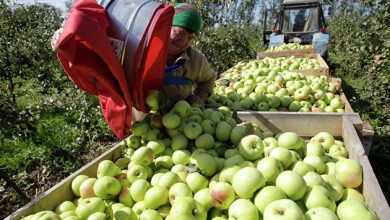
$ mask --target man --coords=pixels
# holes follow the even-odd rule
[[[216,74],[211,68],[205,56],[200,52],[194,49],[190,46],[196,36],[200,31],[202,20],[198,10],[192,5],[185,3],[180,3],[174,6],[175,10],[170,36],[170,43],[168,47],[167,65],[165,73],[162,91],[171,104],[181,100],[185,100],[203,107],[205,101],[212,92],[212,89],[216,78]],[[57,50],[58,41],[62,31],[62,29],[55,32],[52,38],[51,44],[53,51]]]
[[[164,79],[163,92],[169,101],[175,102],[182,99],[186,99],[191,103],[195,103],[202,107],[205,101],[211,93],[216,78],[216,74],[211,68],[205,56],[200,52],[194,49],[190,46],[195,37],[199,34],[202,22],[200,14],[194,6],[186,3],[181,3],[174,6],[175,10],[175,14],[173,20],[170,37],[170,44],[168,48],[167,66]]]
[[[295,16],[293,30],[295,32],[299,32],[304,31],[304,29],[306,21],[305,12],[307,11],[304,9],[300,9],[297,15]]]

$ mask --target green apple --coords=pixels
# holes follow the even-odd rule
[[[265,179],[267,185],[270,184],[275,184],[276,179],[278,175],[282,172],[283,172],[283,167],[282,163],[278,160],[274,158],[270,157],[266,157],[257,162],[257,168],[263,175]]]
[[[230,184],[232,183],[233,176],[241,169],[241,167],[236,165],[234,166],[225,168],[220,172],[219,181],[226,182]]]
[[[211,204],[213,199],[211,198],[210,194],[210,190],[209,188],[205,188],[200,190],[194,194],[193,198],[198,202],[208,211],[212,208],[212,204]]]
[[[129,168],[131,169],[128,169],[127,176],[129,182],[132,183],[139,179],[147,179],[148,175],[148,173],[145,167],[140,165],[134,165]]]
[[[87,180],[83,181],[81,185],[80,186],[79,190],[80,194],[80,197],[84,199],[87,198],[96,197],[96,195],[93,189],[94,185],[97,180],[96,178],[88,178]]]
[[[305,163],[302,161],[297,161],[291,165],[290,169],[295,172],[296,172],[301,175],[303,176],[307,173],[311,171],[314,171],[314,168],[310,165],[306,163]]]
[[[312,171],[308,171],[303,177],[307,185],[307,186],[312,187],[310,186],[318,185],[325,186],[325,182],[321,176],[321,175],[316,172]]]
[[[293,171],[287,170],[285,171],[284,171],[277,177],[276,182],[276,186],[280,188],[290,199],[295,200],[301,199],[305,194],[307,190],[307,185],[303,177],[299,174]]]
[[[269,155],[269,157],[271,157],[280,161],[281,161],[284,168],[285,169],[286,169],[291,165],[293,161],[293,157],[291,153],[288,149],[281,147],[277,147],[273,149],[272,149]]]
[[[263,141],[264,149],[264,154],[267,158],[268,157],[271,150],[277,147],[278,147],[278,143],[277,139],[276,139],[273,137],[266,137],[266,139],[265,137]]]
[[[171,141],[171,147],[174,151],[182,149],[186,149],[188,145],[188,140],[186,136],[182,134],[178,134],[174,136]]]
[[[136,203],[135,203],[133,207],[132,208],[136,215],[139,216],[140,216],[143,211],[147,209],[146,204],[146,203],[144,200]]]
[[[135,122],[132,124],[131,129],[132,133],[137,136],[141,136],[146,135],[146,134],[150,128],[150,126],[148,122],[143,120],[144,121]]]
[[[195,140],[196,138],[202,134],[202,128],[199,123],[195,122],[190,122],[186,124],[184,128],[184,134],[187,138],[191,140]]]
[[[200,123],[200,124],[204,133],[207,133],[211,135],[214,135],[215,131],[215,127],[216,127],[215,123],[211,120],[210,119],[206,119],[204,120]]]
[[[324,174],[331,175],[329,176],[334,176],[334,178],[336,174],[335,173],[335,162],[328,162],[326,163],[325,164],[325,169]]]
[[[113,161],[109,160],[104,160],[100,162],[97,169],[97,177],[99,178],[103,176],[110,176],[112,177],[118,174],[118,168]]]
[[[329,148],[329,155],[335,157],[342,157],[347,158],[348,154],[348,153],[345,147],[341,145],[335,145],[337,144],[333,145]]]
[[[365,203],[355,199],[351,199],[343,201],[338,205],[337,210],[337,214],[340,220],[357,220],[355,219],[364,220],[379,220],[379,219],[373,211]]]
[[[126,169],[128,165],[131,161],[129,157],[131,156],[128,157],[124,157],[120,158],[119,159],[115,161],[115,165],[121,170]],[[130,148],[130,150],[134,150],[132,149]]]
[[[151,209],[145,209],[147,210],[143,210],[141,214],[137,219],[142,220],[163,220],[162,216],[160,215],[158,211]]]
[[[192,172],[194,173],[189,173],[186,178],[186,182],[188,186],[189,186],[193,193],[195,193],[200,190],[206,188],[207,188],[209,182],[208,179],[199,173],[197,172]]]
[[[264,146],[262,140],[259,136],[251,134],[242,138],[240,142],[238,147],[239,149],[239,153],[247,160],[248,160],[252,161],[263,157],[264,150]]]
[[[153,155],[158,155],[164,152],[164,151],[166,147],[163,141],[161,140],[157,140],[155,141],[149,141],[146,146],[151,149],[152,149],[153,153]]]
[[[299,101],[295,100],[291,102],[288,107],[288,110],[292,112],[296,112],[302,107]]]
[[[171,205],[169,204],[161,206],[157,209],[157,210],[160,215],[161,216],[165,219],[169,214],[171,207]]]
[[[171,168],[173,165],[172,157],[167,155],[163,156],[160,156],[156,158],[155,157],[154,164],[155,169],[160,169],[162,168],[171,169]]]
[[[130,192],[130,188],[122,188],[119,194],[118,198],[119,202],[129,207],[132,207],[134,205],[134,201],[132,197]]]
[[[143,179],[137,179],[131,184],[130,188],[130,192],[131,196],[136,202],[143,201],[144,199],[144,197],[147,191],[151,186],[149,182],[147,180]]]
[[[176,183],[172,185],[169,189],[168,196],[169,194],[169,201],[171,205],[173,205],[176,199],[180,197],[188,196],[189,197],[193,197],[193,194],[191,190],[187,184],[182,182],[176,182]]]
[[[126,139],[127,145],[130,148],[134,149],[138,149],[141,145],[141,136],[136,136],[134,133],[132,134]]]
[[[173,129],[179,127],[180,123],[181,123],[181,119],[179,115],[175,113],[171,112],[167,113],[162,117],[162,122],[164,126],[165,127],[169,129]]]
[[[163,95],[161,91],[155,90],[149,90],[146,96],[145,103],[150,107],[152,111],[158,111],[162,104],[163,100]]]
[[[175,173],[170,171],[165,173],[159,178],[158,186],[161,186],[167,188],[169,190],[172,185],[176,183],[181,181],[179,176]]]
[[[232,128],[232,126],[228,123],[224,121],[222,121],[218,123],[215,130],[215,134],[216,140],[217,140],[221,142],[226,142],[230,139],[230,135]]]
[[[116,197],[120,192],[121,188],[121,185],[118,180],[113,177],[109,176],[104,176],[102,177],[97,179],[95,183],[94,182],[93,190],[95,193],[97,197],[104,199],[112,199]]]
[[[229,215],[229,219],[245,219],[256,220],[260,219],[258,210],[257,209],[255,205],[248,199],[236,199],[230,206],[228,211]]]
[[[235,193],[233,187],[229,184],[225,182],[217,182],[211,186],[210,187],[210,195],[213,200],[212,202],[212,206],[223,210],[228,209],[231,204],[235,199]]]
[[[265,187],[259,190],[259,191],[254,198],[254,204],[263,216],[265,209],[271,202],[276,201],[282,199],[287,199],[287,197],[283,191],[279,188],[275,186],[265,186]]]
[[[327,208],[323,207],[315,207],[317,208],[312,208],[308,210],[305,214],[305,216],[306,220],[324,220],[322,219],[331,220],[339,220],[339,219],[335,213],[335,212]]]
[[[224,154],[225,159],[226,159],[232,156],[239,154],[239,152],[237,148],[233,148],[231,149],[227,149]]]
[[[144,166],[148,166],[149,165],[153,162],[154,154],[152,149],[145,146],[138,148],[134,153],[131,158],[131,161],[135,164]]]
[[[304,148],[304,152],[305,156],[312,155],[318,156],[322,158],[324,157],[325,149],[324,151],[323,145],[317,142],[309,142],[309,144],[308,142]]]
[[[244,199],[248,199],[252,198],[254,193],[265,185],[265,179],[261,172],[255,168],[251,167],[246,167],[237,171],[234,175],[232,181],[232,186],[235,192],[238,196],[239,197]]]
[[[168,203],[169,197],[168,189],[165,187],[160,186],[156,185],[158,186],[154,186],[147,190],[147,191],[144,198],[146,208],[152,209],[156,209],[159,207]]]
[[[76,206],[73,202],[69,201],[65,201],[61,203],[56,207],[55,212],[56,213],[59,215],[65,212],[72,211],[74,212],[76,210]]]
[[[331,134],[327,132],[319,132],[319,133],[315,135],[315,136],[311,138],[310,142],[312,142],[319,143],[323,145],[325,151],[328,151],[331,146],[334,145],[335,141],[334,136]]]
[[[240,142],[243,137],[247,134],[247,128],[244,126],[236,126],[238,127],[233,127],[230,134],[230,141],[233,145],[237,146]]]
[[[150,181],[150,183],[153,187],[154,186],[158,185],[159,180],[164,173],[165,172],[161,172],[159,173],[155,173],[152,177]],[[168,172],[169,172],[169,170],[165,171]]]
[[[336,162],[335,167],[336,179],[345,187],[351,188],[355,188],[359,187],[362,183],[363,175],[363,171],[361,165],[356,160],[343,158]]]
[[[344,188],[343,197],[342,196],[342,201],[350,199],[356,199],[362,202],[365,202],[364,196],[358,191],[356,189],[348,188]]]
[[[173,164],[177,165],[178,164],[187,165],[190,161],[191,153],[187,150],[177,150],[173,152],[172,158]]]
[[[298,150],[302,148],[304,144],[304,142],[303,140],[297,133],[293,132],[284,132],[278,136],[278,146],[286,148],[290,150]]]
[[[180,101],[176,102],[171,111],[177,114],[182,118],[184,118],[188,115],[191,108],[191,106],[187,101],[183,100],[178,100]]]
[[[190,163],[195,164],[198,169],[207,177],[214,175],[217,171],[218,168],[215,160],[214,157],[206,153],[201,153],[197,154],[192,154],[191,158],[190,159]]]
[[[92,197],[92,198],[83,199],[83,200],[79,202],[77,206],[76,211],[77,216],[81,219],[86,219],[92,214],[97,212],[101,212],[104,213],[106,208],[105,204],[101,198],[96,197]]]
[[[245,159],[239,154],[237,154],[227,158],[224,162],[224,166],[225,168],[233,166],[238,165],[245,161]]]
[[[333,211],[336,211],[336,204],[331,193],[325,187],[318,185],[314,185],[310,187],[309,188],[304,198],[305,204],[308,209],[314,208],[317,207],[324,207],[329,209]]]
[[[90,178],[86,175],[79,175],[75,177],[72,181],[71,186],[73,194],[79,197],[80,197],[80,187],[82,183],[83,182],[88,179]]]
[[[105,213],[100,212],[96,212],[92,214],[86,219],[89,220],[106,220],[107,218],[107,214]],[[62,219],[64,219],[63,217]]]
[[[344,188],[337,180],[334,176],[324,174],[322,175],[321,176],[324,181],[327,184],[323,185],[332,194],[334,201],[338,202],[343,196],[344,192]]]
[[[203,220],[207,219],[207,212],[203,206],[193,198],[191,197],[180,197],[178,198],[177,198],[170,211],[169,215],[167,219],[172,219],[170,220],[177,219],[186,219]]]
[[[214,138],[211,134],[205,133],[196,138],[195,142],[195,146],[199,148],[208,149],[210,149],[214,147],[215,142]]]
[[[146,141],[155,141],[159,139],[162,135],[160,129],[154,128],[150,128],[152,129],[149,129],[147,133],[145,133],[147,134],[141,137]]]
[[[45,220],[57,220],[61,219],[59,215],[52,211],[42,211],[40,212],[39,212],[30,217],[31,220],[36,220],[40,219]],[[75,218],[75,216],[70,216],[67,218]]]
[[[304,220],[305,218],[303,213],[297,204],[293,201],[289,199],[281,199],[272,202],[268,204],[264,211],[263,218],[265,220]]]
[[[307,164],[308,164],[313,167],[316,172],[320,174],[323,174],[325,170],[325,165],[324,161],[321,157],[313,155],[308,155],[302,160]]]

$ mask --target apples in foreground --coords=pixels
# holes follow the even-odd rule
[[[121,189],[121,185],[118,180],[113,177],[109,176],[104,176],[102,177],[97,179],[93,187],[93,191],[94,191],[97,197],[104,199],[112,199],[114,198],[120,193]]]
[[[259,136],[252,134],[246,136],[242,138],[238,146],[240,154],[246,159],[252,161],[263,157],[264,149],[263,141],[262,140]]]
[[[152,188],[148,189],[148,190],[145,195],[144,200],[146,208],[155,209],[156,209],[161,206],[168,203],[168,199],[169,195],[167,188],[159,186],[153,186]]]
[[[287,197],[283,191],[276,186],[266,186],[259,191],[255,197],[254,202],[255,205],[262,215],[263,214],[265,209],[271,202],[282,199],[287,199]]]
[[[345,159],[343,158],[336,162],[335,167],[336,178],[344,187],[351,188],[355,188],[361,185],[363,177],[363,171],[361,166],[356,160],[350,159]]]
[[[236,200],[230,205],[228,213],[229,213],[229,219],[243,219],[258,220],[259,218],[259,213],[255,205],[248,199],[240,199]]]
[[[255,168],[253,167],[246,167],[239,170],[235,173],[232,181],[232,185],[235,192],[239,197],[245,199],[249,199],[253,197],[253,193],[254,193],[265,185],[265,179],[261,172]]]
[[[280,188],[288,197],[289,198],[293,200],[297,200],[301,198],[305,195],[307,188],[306,182],[305,181],[303,177],[299,174],[293,171],[287,170],[288,171],[284,171],[277,177],[276,182],[276,186]]]
[[[285,132],[281,134],[280,134],[278,138],[278,146],[286,148],[292,150],[298,150],[302,148],[304,144],[304,142],[303,140],[297,133],[293,132]]]
[[[235,199],[235,195],[233,187],[229,184],[224,182],[217,182],[210,186],[210,195],[213,199],[212,204],[213,207],[218,208],[224,210],[224,209],[228,209],[231,204],[234,200]]]
[[[337,210],[337,214],[340,220],[357,220],[355,219],[364,220],[379,220],[379,219],[371,209],[364,203],[358,200],[354,199],[350,199],[342,202],[338,205]]]
[[[327,208],[323,207],[315,207],[317,208],[312,208],[308,210],[305,214],[305,216],[306,220],[338,220],[338,218],[336,214],[331,210]]]
[[[289,199],[280,199],[282,200],[277,200],[270,203],[265,209],[263,217],[263,220],[303,220],[305,219],[304,215],[301,210],[295,202]]]
[[[312,185],[308,190],[304,198],[305,204],[308,209],[318,207],[324,207],[334,211],[336,210],[336,204],[331,193],[325,187],[318,185]]]
[[[77,216],[81,219],[85,219],[92,214],[96,212],[102,212],[104,213],[106,208],[105,204],[101,198],[94,197],[92,198],[84,199],[79,202],[77,206],[76,211]]]
[[[263,175],[267,184],[275,184],[276,179],[278,175],[282,172],[283,172],[283,167],[282,163],[278,160],[274,158],[270,157],[266,157],[262,159],[257,163],[257,168]]]
[[[177,198],[170,211],[168,218],[173,220],[177,219],[191,219],[202,220],[206,220],[207,216],[207,213],[204,207],[192,197],[180,197],[178,198]]]

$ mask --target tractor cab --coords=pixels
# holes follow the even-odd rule
[[[284,43],[312,44],[317,52],[324,57],[327,53],[327,47],[329,39],[329,34],[327,30],[321,3],[319,0],[284,0],[279,11],[267,9],[265,12],[263,38],[264,44],[271,46],[278,46]]]

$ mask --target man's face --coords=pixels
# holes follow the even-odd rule
[[[172,26],[170,36],[170,42],[168,50],[169,55],[178,55],[187,49],[190,45],[195,37],[195,33],[191,32],[187,29],[182,27],[174,26]]]

